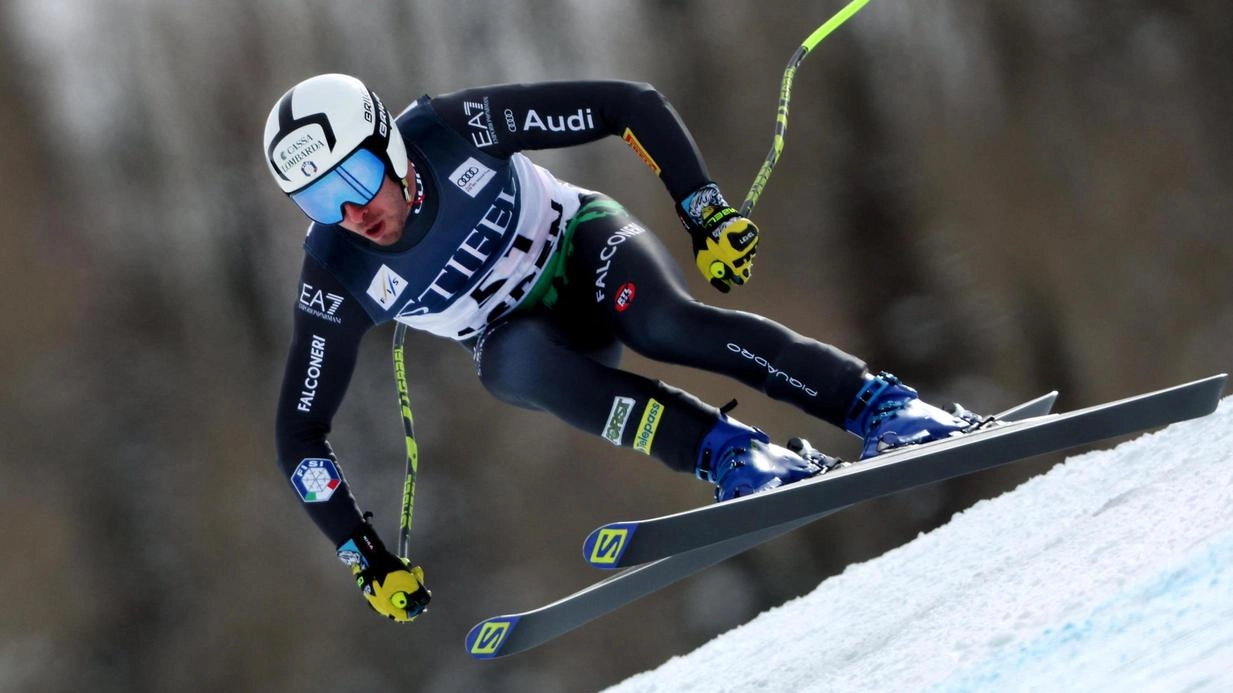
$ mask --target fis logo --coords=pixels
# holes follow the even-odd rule
[[[664,406],[652,397],[648,402],[644,410],[634,441],[633,450],[649,455],[657,429],[661,419]]]
[[[617,524],[596,530],[587,540],[587,561],[593,566],[615,566],[622,556],[634,529],[633,525]]]
[[[473,657],[484,659],[496,657],[510,632],[517,625],[517,617],[508,619],[487,621],[476,626],[468,636],[468,650]]]
[[[614,398],[603,434],[605,439],[617,446],[621,444],[623,433],[635,403],[635,399],[619,396]]]
[[[375,301],[378,305],[387,310],[392,307],[407,286],[407,281],[384,263],[373,278],[367,291],[367,295]]]

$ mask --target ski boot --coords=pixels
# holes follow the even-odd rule
[[[768,490],[822,473],[838,462],[811,448],[810,458],[769,442],[769,437],[762,431],[739,422],[721,413],[714,427],[703,439],[694,472],[698,478],[716,484],[715,499],[723,501]]]
[[[876,375],[866,373],[864,385],[854,400],[845,421],[845,430],[864,439],[861,460],[894,448],[938,440],[973,429],[982,423],[982,418],[956,404],[952,413],[922,402],[918,397],[917,391],[901,383],[898,378],[888,373],[883,372]]]

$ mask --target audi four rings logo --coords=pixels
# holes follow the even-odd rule
[[[475,198],[478,194],[496,174],[495,170],[486,166],[473,157],[469,157],[451,172],[449,180],[470,197]]]
[[[460,187],[466,187],[476,175],[480,173],[479,167],[471,166],[466,169],[456,180],[456,184]]]

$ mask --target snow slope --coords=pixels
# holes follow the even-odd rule
[[[608,693],[920,691],[935,693],[966,691],[1233,691],[1233,398],[1226,398],[1213,415],[1144,436],[1112,449],[1074,457],[1001,497],[979,503],[931,533],[822,583],[814,592],[768,612],[690,653],[608,689]]]

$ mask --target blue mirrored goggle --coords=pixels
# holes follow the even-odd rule
[[[385,167],[382,161],[372,152],[366,149],[358,149],[330,171],[307,187],[290,195],[291,199],[314,221],[324,224],[337,224],[344,219],[342,204],[351,203],[360,206],[368,204],[375,196],[383,183]]]

